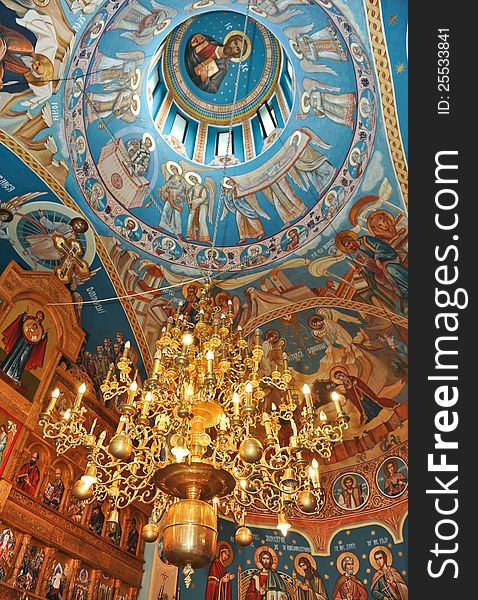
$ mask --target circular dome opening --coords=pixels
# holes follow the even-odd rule
[[[275,36],[261,23],[249,18],[244,36],[245,14],[228,11],[214,11],[192,17],[177,26],[168,36],[159,49],[150,71],[148,88],[150,107],[155,124],[160,134],[174,150],[184,157],[204,165],[222,167],[226,161],[228,165],[244,163],[257,157],[270,147],[279,137],[290,117],[295,86],[293,69],[285,51]],[[212,37],[208,31],[216,32]]]

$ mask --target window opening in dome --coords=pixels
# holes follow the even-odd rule
[[[220,132],[217,134],[216,145],[216,156],[226,156],[226,153],[230,155],[234,154],[234,132],[232,129],[231,133],[231,137],[229,146],[229,150],[227,147],[228,143],[229,132]]]
[[[277,121],[276,116],[274,111],[266,101],[259,109],[258,114],[259,120],[264,138],[268,137],[277,127]]]
[[[188,124],[187,120],[178,113],[175,117],[173,123],[170,134],[172,136],[177,140],[183,144],[187,133]]]

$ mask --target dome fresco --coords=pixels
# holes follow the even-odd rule
[[[106,339],[130,339],[141,375],[151,366],[157,334],[182,300],[193,310],[202,277],[211,272],[217,307],[232,302],[235,318],[247,334],[260,326],[263,333],[264,371],[271,370],[286,350],[297,394],[305,382],[311,386],[315,406],[330,413],[329,393],[335,388],[344,396],[352,427],[323,470],[333,483],[342,473],[360,470],[358,462],[380,465],[394,449],[404,460],[407,435],[407,392],[408,236],[407,213],[406,5],[389,0],[360,2],[296,0],[252,0],[247,16],[247,0],[129,0],[73,0],[0,0],[1,39],[16,40],[22,56],[40,55],[37,66],[27,59],[19,67],[6,46],[1,59],[0,116],[0,243],[2,268],[13,258],[25,268],[60,272],[68,264],[66,279],[88,338],[78,365],[98,392],[102,374],[96,350]],[[375,475],[362,469],[372,499],[378,497],[391,522],[406,506],[406,493],[394,499],[379,492]],[[378,506],[370,500],[356,511],[341,511],[330,497],[328,518],[354,521],[359,513],[371,519]],[[68,244],[53,252],[54,231],[61,231]],[[73,226],[77,217],[89,226]],[[245,26],[243,58],[239,52]]]

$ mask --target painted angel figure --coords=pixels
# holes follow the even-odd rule
[[[301,116],[305,116],[312,110],[316,117],[326,117],[339,124],[345,125],[349,127],[353,127],[353,115],[356,102],[356,95],[353,93],[348,93],[338,94],[327,91],[323,91],[324,84],[311,78],[306,77],[303,81],[304,91],[301,98]]]
[[[103,83],[103,90],[118,90],[122,89],[126,86],[132,90],[137,90],[141,82],[141,68],[144,62],[145,56],[144,52],[139,50],[135,51],[116,52],[115,57],[103,56],[98,65],[97,71],[92,74],[91,83]]]
[[[124,88],[120,90],[113,90],[106,92],[87,92],[87,104],[88,108],[87,119],[90,124],[98,120],[102,121],[112,115],[116,118],[128,123],[133,123],[136,119],[140,111],[141,103],[140,96],[129,88]],[[102,123],[98,126],[101,128],[106,125]]]
[[[176,9],[160,4],[152,0],[152,9],[147,8],[138,2],[133,3],[117,22],[116,28],[125,29],[121,36],[129,39],[140,45],[147,45],[153,40],[154,36],[159,34],[162,31],[170,24],[171,20],[177,13]]]
[[[270,216],[262,210],[255,194],[250,194],[246,196],[242,195],[238,189],[237,183],[233,178],[228,178],[224,185],[225,189],[223,211],[221,217],[221,222],[225,218],[228,212],[235,214],[236,221],[239,237],[239,243],[245,243],[248,239],[261,240],[266,234],[261,221],[261,217],[270,221]]]
[[[250,7],[251,11],[262,17],[266,18],[273,23],[282,23],[303,12],[299,9],[290,9],[289,6],[308,3],[307,0],[252,0]],[[240,0],[240,2],[247,5],[247,0]]]
[[[303,26],[294,26],[284,29],[284,33],[289,39],[290,45],[294,53],[300,60],[301,68],[306,72],[322,72],[336,75],[335,71],[329,67],[318,62],[319,60],[326,59],[338,61],[347,61],[348,57],[345,49],[338,35],[330,22],[323,29],[310,33],[314,27],[313,23]]]
[[[187,239],[210,243],[211,241],[207,221],[213,223],[214,205],[214,201],[216,193],[216,185],[214,180],[210,177],[206,177],[203,183],[201,176],[194,172],[189,172],[184,175],[185,180],[190,186],[186,194],[186,199],[189,209],[189,213],[187,223]]]
[[[164,203],[159,224],[160,228],[179,237],[182,237],[182,224],[181,217],[186,200],[187,187],[188,187],[183,175],[183,169],[179,164],[173,161],[169,161],[161,167],[165,183],[159,190],[160,196]]]

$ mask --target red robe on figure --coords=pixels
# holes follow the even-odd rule
[[[208,580],[204,600],[232,600],[231,585],[230,581],[225,582],[220,580],[227,574],[226,568],[218,557],[211,564],[208,576]]]
[[[5,347],[6,354],[10,353],[17,342],[23,334],[23,325],[25,313],[23,313],[16,318],[2,333],[2,341]],[[33,346],[33,347],[24,368],[30,370],[42,367],[47,343],[47,337],[46,337]]]
[[[20,489],[30,496],[34,496],[36,488],[38,484],[40,477],[40,473],[38,468],[35,464],[25,463],[21,468],[17,477],[17,484]]]

